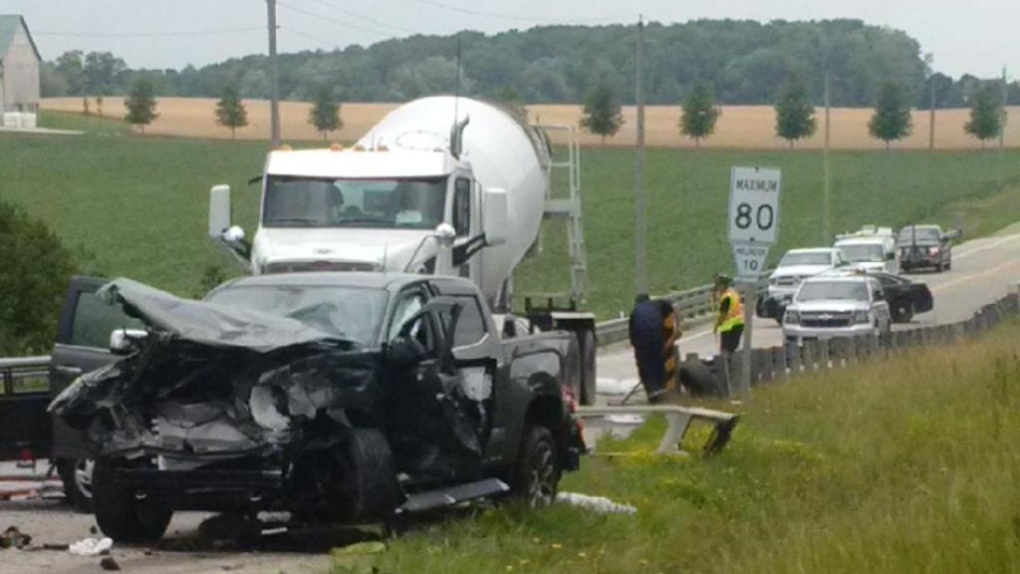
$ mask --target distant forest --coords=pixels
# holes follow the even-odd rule
[[[928,109],[933,85],[938,108],[966,107],[968,97],[986,82],[999,81],[966,75],[956,79],[929,69],[918,42],[902,31],[865,24],[858,20],[834,20],[813,22],[704,20],[678,24],[645,24],[646,103],[676,106],[695,85],[711,87],[719,104],[773,104],[783,82],[794,74],[804,83],[816,104],[822,104],[825,68],[830,72],[831,100],[834,106],[871,107],[883,82],[893,79],[910,93],[918,108]],[[580,103],[597,80],[608,78],[625,104],[633,103],[637,25],[549,26],[489,35],[467,31],[450,36],[416,36],[330,51],[321,50],[279,55],[281,99],[307,101],[320,89],[329,86],[342,102],[395,102],[457,90],[457,58],[460,45],[460,93],[494,99],[512,98],[527,103]],[[227,85],[237,86],[244,98],[268,98],[268,58],[258,54],[198,68],[189,66],[181,70],[132,70],[115,54],[72,51],[42,66],[43,96],[125,94],[138,77],[150,78],[160,96],[219,97]],[[1020,82],[1009,84],[1009,103],[1020,104]]]

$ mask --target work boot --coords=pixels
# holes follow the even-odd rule
[[[667,398],[668,392],[662,388],[658,390],[652,391],[647,393],[648,403],[654,405],[660,403]]]

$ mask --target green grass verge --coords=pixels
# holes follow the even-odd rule
[[[87,271],[134,278],[180,294],[200,294],[205,273],[212,264],[234,271],[228,259],[205,236],[209,186],[225,182],[235,189],[235,218],[251,233],[256,217],[259,192],[245,181],[260,172],[267,146],[264,142],[196,140],[133,136],[122,122],[46,111],[43,125],[88,131],[84,136],[43,136],[0,133],[0,163],[6,176],[0,195],[19,204],[51,225],[68,246],[78,251]],[[714,271],[734,268],[725,229],[729,171],[732,165],[778,166],[784,170],[780,242],[772,251],[775,259],[787,248],[821,244],[821,155],[813,152],[761,152],[652,149],[647,151],[648,253],[652,293],[704,284]],[[929,220],[962,225],[969,236],[992,232],[1020,218],[1020,149],[1007,152],[1003,164],[1008,193],[999,193],[997,152],[949,152],[932,154],[908,152],[841,152],[832,154],[832,232],[855,229],[866,222],[893,225]],[[589,274],[589,307],[605,318],[628,309],[634,292],[633,150],[592,148],[582,151],[582,176]],[[522,265],[518,278],[517,293],[565,291],[568,280],[564,228],[548,223],[542,255]]]
[[[743,417],[729,446],[717,457],[662,458],[653,454],[663,424],[653,422],[626,441],[606,448],[634,451],[635,457],[586,458],[581,472],[566,476],[562,490],[609,497],[638,507],[636,515],[605,515],[561,505],[534,514],[516,509],[489,510],[418,530],[391,543],[386,551],[360,563],[360,568],[376,567],[378,572],[457,574],[481,572],[634,573],[791,573],[795,572],[919,574],[1017,571],[1020,555],[1020,452],[1015,448],[1020,438],[1020,363],[1015,350],[1020,324],[1013,323],[974,343],[915,351],[908,356],[756,389],[743,407]],[[337,555],[335,572],[350,572],[351,558]]]

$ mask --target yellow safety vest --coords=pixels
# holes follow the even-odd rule
[[[726,317],[721,319],[718,327],[720,332],[727,332],[739,326],[744,326],[744,308],[739,294],[731,288],[725,291],[720,299],[720,309],[723,301],[730,299],[730,305]]]

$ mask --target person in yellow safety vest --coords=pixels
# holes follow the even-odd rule
[[[716,280],[715,290],[719,297],[719,306],[714,331],[720,335],[720,351],[724,353],[734,353],[739,346],[745,325],[744,320],[744,308],[739,294],[732,287],[732,279],[725,276],[719,276]]]

